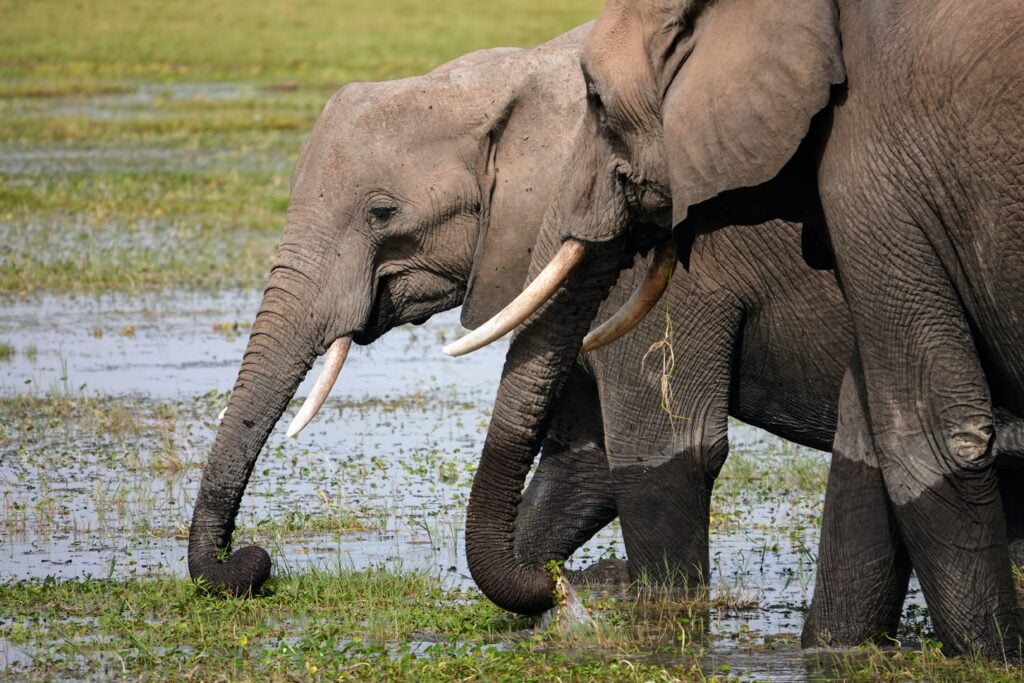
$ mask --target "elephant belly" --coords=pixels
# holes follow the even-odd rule
[[[803,301],[806,291],[767,309],[746,321],[730,401],[730,414],[743,421],[800,444],[821,450],[830,450],[836,424],[836,407],[841,383],[853,346],[853,332],[837,288],[831,285],[815,291],[821,297],[815,302]]]

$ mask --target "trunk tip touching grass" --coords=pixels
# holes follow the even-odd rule
[[[271,561],[268,551],[258,546],[248,546],[237,551],[225,562],[221,562],[216,558],[206,562],[198,562],[191,572],[193,580],[205,591],[214,594],[221,594],[233,597],[251,597],[258,594],[271,574]]]

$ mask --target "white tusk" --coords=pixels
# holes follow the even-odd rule
[[[218,414],[217,419],[218,422],[223,421],[227,411],[227,406],[225,406],[225,408]]]
[[[287,437],[294,437],[305,428],[317,413],[327,398],[339,375],[348,354],[351,344],[351,337],[343,337],[334,341],[326,353],[323,368],[311,392],[290,424],[287,431]]]
[[[628,300],[614,315],[588,334],[583,341],[581,352],[587,352],[601,348],[619,339],[639,324],[656,305],[670,284],[677,262],[675,243],[671,239],[658,246],[641,285],[633,293]]]
[[[571,239],[563,243],[558,252],[533,281],[509,304],[501,311],[477,329],[445,347],[444,352],[449,355],[457,357],[477,350],[500,338],[523,322],[553,296],[569,276],[574,268],[582,261],[585,251],[585,244],[577,240]]]

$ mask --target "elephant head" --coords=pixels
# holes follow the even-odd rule
[[[423,76],[389,82],[346,85],[330,98],[302,150],[294,172],[285,228],[234,387],[203,474],[190,531],[188,560],[191,576],[239,596],[257,590],[270,574],[269,554],[252,545],[226,558],[242,496],[260,451],[316,358],[330,350],[321,378],[289,433],[296,431],[317,411],[341,368],[350,343],[368,344],[392,328],[463,304],[463,322],[471,328],[516,295],[526,274],[535,234],[570,145],[562,129],[583,112],[577,52],[590,26],[584,26],[550,43],[528,50],[497,49],[473,53]]]
[[[534,280],[519,299],[478,330],[448,347],[450,354],[467,353],[525,322],[511,344],[469,507],[466,543],[470,568],[480,588],[502,608],[536,614],[552,605],[552,581],[542,567],[516,561],[512,539],[518,492],[544,432],[544,416],[579,351],[609,340],[643,317],[665,286],[672,249],[661,246],[646,286],[630,301],[637,305],[611,321],[612,334],[604,334],[605,327],[583,340],[601,301],[637,251],[667,240],[674,227],[679,258],[685,264],[694,231],[734,224],[758,224],[777,217],[813,223],[818,211],[812,159],[804,143],[815,117],[828,103],[833,85],[845,81],[835,4],[829,0],[739,0],[654,2],[609,0],[580,55],[588,102],[557,201],[545,218],[531,267]]]

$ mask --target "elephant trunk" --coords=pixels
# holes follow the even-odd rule
[[[323,335],[308,328],[309,310],[303,303],[311,300],[310,281],[301,268],[286,264],[280,258],[273,270],[251,333],[238,376],[201,481],[189,534],[188,565],[192,578],[237,596],[255,593],[270,575],[270,558],[266,551],[256,546],[243,548],[226,559],[242,497],[259,453],[318,354],[322,351]]]
[[[623,255],[628,253],[620,239],[605,243],[588,245],[588,257],[564,287],[527,321],[526,326],[514,339],[509,350],[480,463],[471,492],[467,513],[466,544],[468,565],[475,582],[490,599],[502,608],[524,614],[536,614],[552,607],[554,583],[542,565],[519,562],[514,545],[515,519],[525,479],[543,438],[549,413],[575,360],[583,338],[600,305],[625,265]],[[548,256],[556,251],[550,243],[545,251]],[[546,262],[546,258],[535,258],[534,263]]]

